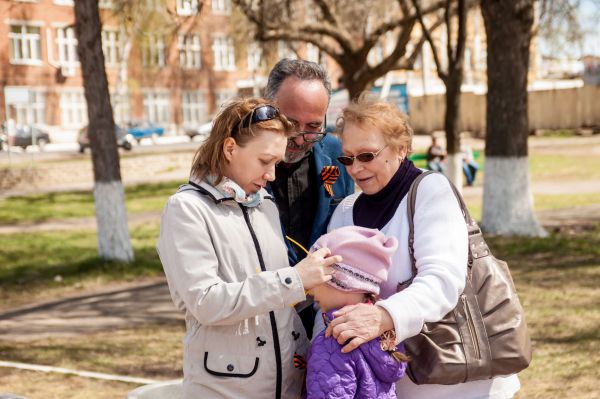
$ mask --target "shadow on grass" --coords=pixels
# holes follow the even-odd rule
[[[600,265],[600,223],[588,230],[575,235],[559,233],[552,233],[549,237],[541,238],[493,237],[485,238],[495,256],[508,262],[511,270],[525,275],[536,272],[547,270],[565,271],[590,267],[596,267]]]
[[[535,341],[540,342],[551,344],[582,344],[586,342],[591,342],[600,340],[600,324],[596,323],[596,325],[588,327],[584,330],[574,331],[571,335],[559,337],[555,336],[551,336],[537,335],[533,337]]]
[[[96,233],[87,231],[26,234],[17,234],[3,237],[3,247],[0,253],[0,290],[7,289],[15,291],[26,288],[30,289],[56,283],[56,279],[62,284],[73,284],[82,279],[100,276],[108,280],[115,279],[124,279],[140,276],[152,276],[162,273],[162,267],[155,249],[155,244],[158,233],[158,225],[142,225],[131,230],[131,239],[135,254],[135,261],[131,264],[107,261],[98,257],[97,250]]]

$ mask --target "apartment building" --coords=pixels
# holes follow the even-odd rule
[[[335,86],[341,73],[339,67],[311,44],[293,44],[294,50],[284,42],[271,44],[269,54],[263,54],[263,48],[249,39],[239,28],[242,24],[232,9],[231,0],[148,0],[131,4],[147,4],[151,18],[153,9],[164,18],[136,30],[126,25],[130,22],[116,9],[118,0],[99,0],[103,28],[102,41],[114,115],[117,123],[139,120],[146,120],[165,127],[170,134],[181,134],[184,129],[209,121],[225,100],[237,95],[258,95],[265,84],[267,71],[278,58],[300,56],[326,65]],[[8,0],[0,2],[0,121],[11,119],[22,125],[42,125],[49,130],[54,141],[73,141],[78,130],[87,124],[87,113],[75,34],[74,0]],[[465,78],[463,90],[472,91],[486,90],[486,58],[485,31],[479,9],[470,10],[465,57]],[[407,83],[409,95],[439,94],[444,92],[444,85],[439,81],[430,48],[425,44],[413,69],[409,71],[396,71],[389,74],[387,82],[382,78],[375,84],[394,83]],[[369,64],[378,63],[394,48],[395,35],[390,33],[379,41],[369,55]],[[446,49],[446,29],[439,29],[433,35],[439,49]],[[421,35],[417,26],[413,35],[415,43]],[[442,50],[439,54],[443,66],[447,61]],[[535,62],[532,62],[531,76],[535,76]],[[409,43],[408,54],[414,46]],[[531,49],[535,55],[535,42]]]
[[[169,21],[134,37],[125,29],[112,0],[99,0],[103,26],[102,39],[105,62],[115,120],[120,123],[136,120],[147,120],[167,128],[174,135],[187,126],[193,126],[208,121],[223,101],[242,92],[252,93],[257,85],[264,85],[266,67],[259,47],[252,43],[236,48],[231,30],[231,0],[215,0],[200,3],[196,0],[155,0],[155,7],[168,7]],[[0,2],[0,120],[13,119],[17,124],[46,126],[56,141],[72,141],[78,129],[87,124],[87,113],[80,66],[77,56],[73,0],[13,0]]]

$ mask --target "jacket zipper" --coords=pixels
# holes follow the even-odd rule
[[[277,326],[274,311],[270,311],[269,313],[274,344],[275,356],[277,370],[276,377],[276,399],[281,399],[282,379],[282,369],[281,352]],[[239,204],[244,216],[244,218],[250,232],[256,251],[259,261],[260,266],[262,271],[266,271],[261,249],[258,240],[250,222],[247,208],[240,204]]]
[[[467,321],[467,325],[469,330],[472,342],[476,352],[477,359],[481,359],[480,348],[478,342],[478,338],[475,326],[470,313],[470,309],[467,301],[465,296],[462,294],[461,298]]]

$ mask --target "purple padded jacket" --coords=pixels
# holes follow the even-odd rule
[[[389,353],[381,349],[379,339],[372,340],[349,353],[341,353],[342,346],[333,337],[325,338],[325,330],[323,330],[312,341],[307,360],[306,392],[304,397],[310,399],[326,398],[331,399],[362,398],[396,399],[395,383],[404,376],[406,364],[395,360]],[[325,315],[329,320],[333,319],[332,310]],[[398,347],[398,351],[405,351],[402,342]]]

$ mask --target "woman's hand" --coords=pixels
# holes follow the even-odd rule
[[[309,290],[331,279],[334,270],[331,266],[342,261],[342,257],[338,255],[332,256],[328,248],[322,248],[307,255],[307,257],[297,264],[295,268],[299,275],[305,290]]]
[[[364,343],[378,337],[384,332],[394,328],[393,321],[388,312],[383,307],[363,303],[346,306],[333,313],[334,318],[328,326],[325,335],[326,337],[333,336],[341,346],[348,342],[342,349],[342,353],[347,353],[355,349]]]

